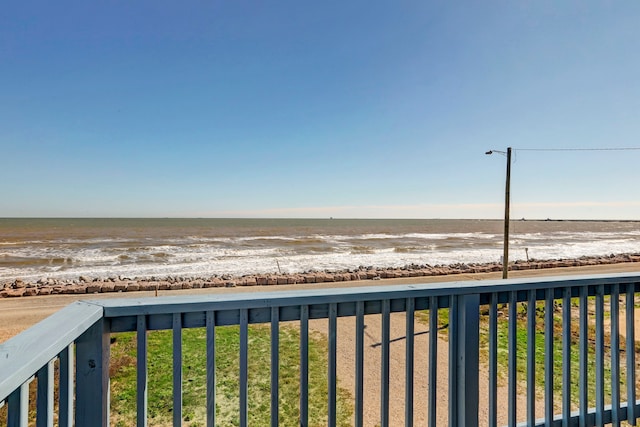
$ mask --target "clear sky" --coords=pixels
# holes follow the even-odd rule
[[[502,218],[506,157],[485,154],[486,150],[515,148],[512,170],[512,218],[575,218],[640,219],[640,151],[517,151],[524,148],[581,148],[640,147],[640,1],[339,1],[263,0],[41,1],[5,0],[0,9],[0,216],[308,217]]]

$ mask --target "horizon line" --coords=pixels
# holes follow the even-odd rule
[[[0,220],[31,220],[66,219],[70,220],[81,219],[98,219],[102,220],[117,219],[141,219],[164,220],[185,220],[189,219],[198,220],[212,220],[216,219],[223,220],[399,220],[410,220],[475,221],[504,221],[504,218],[474,218],[416,217],[305,217],[250,217],[240,216],[236,217],[218,216],[10,216],[4,217],[0,216]],[[605,219],[591,218],[523,218],[510,218],[510,222],[520,222],[524,221],[543,222],[559,222],[563,221],[570,222],[640,222],[640,219],[610,218]]]

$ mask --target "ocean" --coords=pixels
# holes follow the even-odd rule
[[[73,280],[80,276],[102,278],[123,276],[128,278],[237,276],[249,274],[296,273],[311,271],[337,271],[368,267],[401,267],[407,265],[440,265],[499,262],[502,254],[503,224],[502,220],[381,219],[30,219],[0,218],[0,282],[21,278],[28,281],[46,278]],[[574,258],[640,252],[640,222],[596,221],[523,221],[511,221],[510,260]]]

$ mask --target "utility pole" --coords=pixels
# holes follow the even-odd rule
[[[510,186],[511,164],[511,156],[512,148],[508,147],[506,152],[497,150],[491,150],[485,153],[488,155],[495,153],[505,154],[507,158],[506,174],[505,197],[504,229],[503,258],[502,262],[503,264],[503,274],[502,278],[504,279],[508,278],[509,248],[509,234],[510,212]]]
[[[505,203],[504,226],[504,242],[503,246],[504,250],[503,255],[503,279],[507,279],[508,275],[509,251],[509,235],[510,213],[510,186],[511,164],[511,147],[507,147],[507,152],[506,180],[505,189]]]

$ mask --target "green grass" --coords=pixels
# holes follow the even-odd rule
[[[538,302],[536,306],[535,357],[535,379],[537,392],[541,397],[545,386],[545,358],[546,350],[544,306],[544,302]],[[527,305],[522,303],[518,305],[516,327],[516,371],[520,381],[526,382],[527,368],[527,345],[528,341],[527,326]],[[561,312],[554,313],[553,338],[553,388],[556,402],[559,403],[562,390],[562,373],[564,361],[563,357]],[[571,330],[571,350],[569,359],[572,385],[571,392],[573,402],[578,404],[579,366],[579,351],[578,347],[579,335],[579,328],[577,319],[572,319]],[[498,352],[499,380],[506,380],[508,364],[508,319],[504,316],[498,319]],[[592,342],[588,347],[588,360],[592,363],[588,364],[587,374],[588,394],[591,406],[595,405],[595,349]],[[480,326],[481,330],[480,341],[481,356],[484,360],[488,360],[488,316],[482,316]],[[610,375],[611,365],[605,359],[605,375]],[[611,382],[605,382],[605,395],[610,394],[611,390]],[[595,327],[591,325],[589,334],[592,339],[595,335]]]
[[[232,426],[239,425],[239,326],[216,327],[216,424]],[[149,426],[170,426],[172,421],[172,331],[155,331],[148,333],[148,407]],[[183,426],[204,426],[206,421],[206,330],[201,328],[183,330]],[[112,346],[111,387],[111,410],[112,426],[127,426],[135,424],[136,408],[136,342],[134,333],[114,334],[115,341]],[[270,380],[270,327],[259,325],[249,328],[249,351],[248,420],[250,425],[268,425],[270,420],[270,403],[271,399]],[[279,426],[299,426],[299,333],[297,328],[284,326],[280,328],[279,405]],[[312,334],[309,351],[309,426],[327,425],[327,341],[321,334]],[[338,426],[350,426],[352,411],[350,395],[347,391],[339,388],[337,406]]]
[[[563,355],[562,344],[562,307],[558,300],[554,314],[553,355],[553,385],[556,409],[560,409],[562,390]],[[535,362],[535,379],[538,398],[543,396],[545,384],[545,364],[544,301],[539,301],[536,305]],[[516,367],[518,380],[523,388],[526,383],[527,367],[527,303],[518,303],[516,329]],[[572,302],[573,313],[571,325],[571,344],[570,361],[571,383],[571,399],[573,404],[579,403],[579,327],[578,320],[575,311],[580,306],[576,297]],[[497,339],[498,346],[497,357],[499,383],[506,384],[508,369],[508,308],[505,306],[499,310],[497,329],[498,334]],[[589,303],[588,348],[587,378],[589,407],[595,406],[595,331],[594,302],[592,297]],[[606,403],[610,403],[611,389],[611,342],[610,329],[605,326],[604,383],[604,392]],[[488,365],[489,316],[487,307],[481,307],[480,324],[480,355],[481,363]],[[620,390],[623,397],[626,392],[626,345],[624,337],[620,337]],[[448,340],[449,309],[439,309],[438,315],[439,337]],[[605,298],[605,323],[610,317],[609,298]],[[423,322],[428,322],[429,316],[428,311],[424,311],[417,317]],[[640,352],[640,345],[636,343],[635,348],[636,353]],[[640,362],[636,356],[637,365]]]

